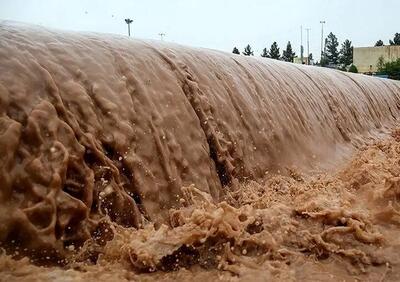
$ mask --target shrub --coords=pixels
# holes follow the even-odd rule
[[[352,73],[358,73],[358,70],[356,66],[352,64],[349,69],[348,71]]]

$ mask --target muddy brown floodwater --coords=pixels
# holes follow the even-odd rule
[[[0,21],[0,281],[46,281],[175,280],[324,281],[400,281],[400,133],[398,129],[400,112],[400,82],[259,58],[250,58],[212,50],[185,47],[165,42],[131,39],[123,36],[65,32]]]

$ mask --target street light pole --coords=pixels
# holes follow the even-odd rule
[[[130,36],[130,25],[133,21],[133,20],[128,18],[126,19],[125,20],[125,21],[128,26],[128,36]]]
[[[311,64],[310,63],[309,56],[310,56],[309,47],[309,34],[310,28],[306,28],[307,34],[307,65]]]
[[[322,60],[323,56],[323,35],[324,29],[323,31],[324,24],[327,22],[323,21],[320,21],[321,25],[321,59],[319,60]]]
[[[302,34],[303,28],[301,24],[300,28],[301,38],[300,53],[301,60],[301,64],[303,64],[303,58],[304,58],[303,54],[304,50],[303,45],[303,36]]]

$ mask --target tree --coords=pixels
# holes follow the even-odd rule
[[[253,56],[254,54],[254,53],[250,45],[248,44],[244,49],[244,51],[242,53],[243,55],[248,56]]]
[[[330,32],[326,40],[326,52],[325,56],[329,64],[338,65],[339,55],[338,48],[337,50],[339,44],[336,36],[331,32]]]
[[[269,55],[268,49],[267,51],[267,48],[264,48],[262,53],[261,56],[262,57],[267,58],[271,57]]]
[[[400,45],[400,33],[395,33],[394,39],[393,40],[389,40],[390,45]]]
[[[293,60],[295,56],[295,52],[293,52],[292,47],[290,41],[288,41],[287,45],[286,50],[283,51],[282,55],[282,59],[285,61],[289,62],[293,62]]]
[[[351,65],[349,69],[349,72],[354,73],[358,73],[358,70],[356,66],[352,64]]]
[[[324,67],[325,66],[329,64],[329,61],[328,60],[325,52],[323,52],[321,56],[320,62],[320,66]]]
[[[375,44],[375,47],[382,46],[384,46],[384,44],[382,40],[378,40]]]
[[[378,59],[377,66],[378,72],[382,72],[383,68],[384,70],[385,63],[383,55],[382,57],[381,55]]]
[[[353,46],[351,45],[351,41],[350,41],[347,39],[343,42],[342,47],[340,51],[339,59],[339,63],[343,65],[343,67],[346,67],[352,64],[353,62]]]
[[[380,72],[383,74],[387,74],[389,78],[393,79],[400,80],[400,59],[399,57],[396,61],[388,62],[384,63],[384,65],[382,69],[380,69]]]
[[[232,53],[236,54],[240,54],[239,50],[235,47],[234,46]]]
[[[273,42],[273,44],[272,44],[269,52],[270,58],[279,60],[280,58],[280,50],[277,44],[277,42]]]

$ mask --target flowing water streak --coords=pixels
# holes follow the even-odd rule
[[[182,187],[193,184],[217,201],[225,197],[228,189],[245,180],[262,180],[270,171],[284,173],[288,168],[297,167],[302,171],[331,168],[350,152],[372,138],[388,132],[399,118],[400,86],[398,82],[314,67],[291,64],[268,59],[244,57],[212,50],[184,47],[169,43],[132,39],[121,36],[62,32],[2,22],[0,26],[0,208],[0,242],[12,250],[17,247],[33,258],[41,261],[51,257],[58,257],[61,264],[69,246],[80,245],[103,229],[105,216],[123,227],[139,227],[146,222],[169,223],[169,210],[182,207]],[[36,250],[46,250],[47,254],[40,253]]]

